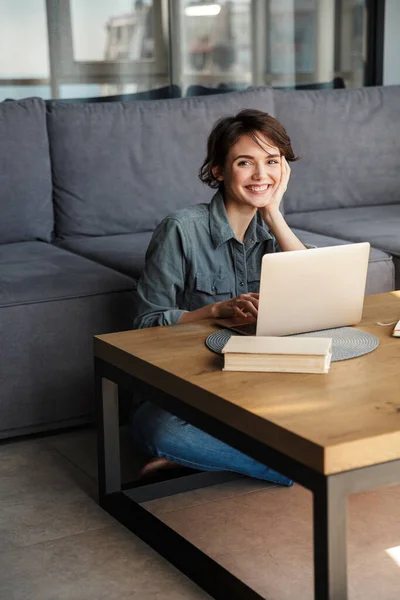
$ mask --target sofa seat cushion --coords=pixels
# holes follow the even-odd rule
[[[24,242],[0,245],[0,307],[51,301],[63,299],[74,298],[133,289],[134,283],[132,279],[107,267],[48,244],[39,242]]]
[[[304,91],[286,91],[274,90],[275,115],[286,128],[294,146],[294,151],[301,156],[301,160],[293,164],[291,180],[284,202],[286,213],[353,207],[391,204],[400,203],[400,86],[384,86],[353,89]]]
[[[63,248],[121,272],[138,279],[144,265],[145,259],[145,254],[153,232],[146,232],[142,233],[111,236],[85,237],[70,238],[57,242],[57,246]]]
[[[391,291],[395,288],[395,268],[392,257],[386,253],[371,246],[366,286],[366,295]],[[293,227],[293,231],[304,244],[314,245],[318,247],[324,247],[352,243],[350,240],[341,239],[319,234],[301,229]]]
[[[98,236],[152,231],[165,216],[186,206],[211,200],[212,190],[199,181],[198,172],[205,158],[207,137],[215,121],[221,117],[235,113],[244,108],[255,108],[273,113],[273,99],[271,87],[215,96],[143,101],[88,104],[64,104],[53,101],[48,107],[48,127],[52,158],[56,231],[57,237]]]
[[[50,241],[54,226],[52,195],[52,182],[48,138],[47,136],[45,102],[37,97],[18,101],[9,101],[0,103],[0,203],[1,210],[0,223],[0,244],[7,243],[39,240]]]
[[[354,243],[354,239],[353,241],[346,239],[340,239],[336,237],[318,234],[313,232],[293,227],[292,230],[301,241],[305,244],[314,245],[318,247],[324,247]],[[387,253],[371,246],[369,262],[390,261],[392,260],[391,256]]]
[[[374,247],[400,257],[400,204],[396,205],[386,205],[319,211],[294,213],[287,215],[287,220],[290,226],[355,242],[368,241]]]

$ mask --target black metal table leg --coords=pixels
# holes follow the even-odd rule
[[[99,501],[100,505],[104,504],[105,495],[121,491],[121,475],[119,429],[118,396],[118,385],[115,383],[97,374],[96,379],[97,434],[98,453]]]
[[[314,492],[313,497],[314,521],[314,566],[315,600],[347,600],[347,566],[346,543],[347,495],[341,484],[340,474],[326,477]]]

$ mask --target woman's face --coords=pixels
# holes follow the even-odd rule
[[[229,151],[221,176],[224,182],[225,203],[234,204],[239,208],[243,209],[247,207],[255,209],[262,208],[268,204],[280,181],[281,175],[281,155],[279,149],[271,144],[272,143],[260,134],[257,135],[260,145],[255,142],[250,136],[244,135],[238,141]]]

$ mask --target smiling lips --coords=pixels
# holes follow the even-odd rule
[[[264,185],[252,185],[246,186],[246,190],[247,188],[251,193],[263,195],[271,186],[271,184],[266,184]]]

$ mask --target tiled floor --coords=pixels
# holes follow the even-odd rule
[[[96,503],[96,464],[94,431],[86,429],[31,440],[0,443],[0,600],[118,600],[122,599],[199,600],[209,597],[149,548],[100,509]],[[291,489],[265,487],[260,481],[239,480],[147,503],[146,507],[229,569],[269,600],[312,600],[312,517],[311,494],[297,484]],[[351,600],[398,600],[400,596],[400,567],[386,550],[400,546],[400,485],[355,495],[349,499],[349,584]],[[125,441],[125,473],[130,469],[130,445]]]

